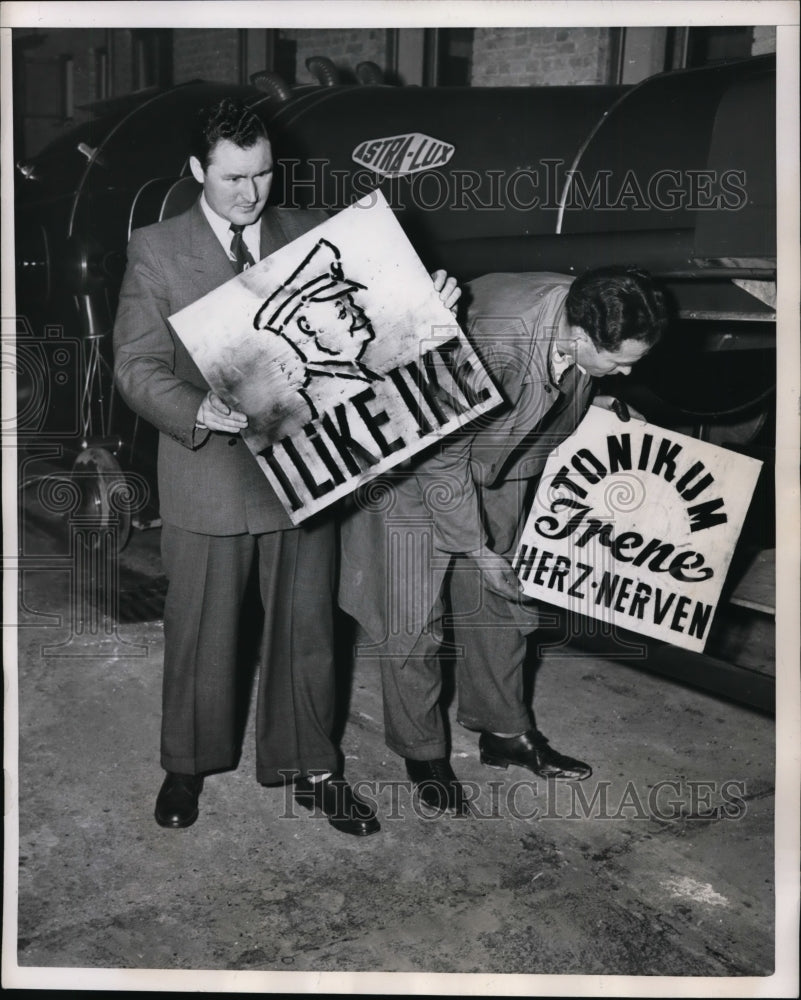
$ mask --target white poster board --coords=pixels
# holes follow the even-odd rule
[[[613,412],[592,405],[580,427],[548,459],[513,562],[525,595],[619,627],[699,652],[704,648],[726,573],[763,463],[723,448],[634,419],[623,422]]]
[[[242,435],[295,525],[503,401],[439,294],[380,191],[374,192],[174,315],[169,320],[211,387],[231,406],[247,414],[250,423]]]

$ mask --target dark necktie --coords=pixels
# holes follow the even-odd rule
[[[245,225],[231,223],[230,229],[233,234],[231,245],[231,253],[233,254],[236,271],[240,273],[248,268],[253,266],[255,262],[244,241],[242,233]]]

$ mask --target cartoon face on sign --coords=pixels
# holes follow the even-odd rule
[[[301,391],[316,414],[316,408],[313,402],[315,382],[322,379],[355,380],[366,383],[381,380],[381,376],[367,368],[360,360],[367,345],[375,336],[370,320],[354,296],[366,287],[344,275],[340,252],[334,244],[321,238],[300,264],[260,307],[254,319],[254,327],[278,334],[290,345],[305,365],[305,377]]]
[[[440,296],[382,193],[376,190],[171,316],[170,323],[208,383],[228,404],[248,415],[248,424],[241,436],[294,524],[298,524],[502,402],[501,396]]]

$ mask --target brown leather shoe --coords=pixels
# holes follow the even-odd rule
[[[527,732],[515,737],[507,738],[498,737],[488,732],[482,732],[479,741],[480,758],[482,763],[495,768],[505,768],[510,764],[523,767],[542,777],[584,780],[591,775],[592,770],[589,765],[579,760],[561,754],[551,748],[546,738],[536,728],[530,728]]]
[[[164,780],[156,801],[155,814],[156,821],[160,826],[168,828],[184,828],[193,824],[198,816],[198,801],[203,783],[203,777],[199,775],[188,775],[168,772]]]

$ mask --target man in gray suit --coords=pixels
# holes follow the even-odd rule
[[[589,765],[554,750],[538,728],[522,695],[527,634],[537,627],[539,617],[535,603],[521,601],[518,580],[510,564],[535,484],[549,453],[576,428],[591,402],[596,377],[625,373],[650,350],[667,325],[665,297],[647,273],[631,268],[607,268],[588,272],[578,278],[549,273],[489,274],[467,285],[468,312],[466,328],[480,357],[503,393],[506,405],[451,437],[416,462],[411,471],[388,476],[383,497],[375,484],[342,526],[341,606],[361,624],[365,637],[356,652],[381,662],[386,744],[405,759],[407,773],[422,799],[437,811],[468,811],[449,761],[440,707],[442,622],[447,594],[457,656],[458,722],[478,732],[481,762],[496,767],[520,766],[546,778],[583,779],[591,774]],[[612,397],[597,397],[595,401],[610,408]]]
[[[157,798],[155,816],[160,826],[186,828],[196,820],[204,774],[233,767],[237,756],[235,694],[240,612],[251,567],[257,559],[265,623],[256,712],[257,779],[268,785],[295,776],[295,797],[302,806],[321,809],[335,829],[360,836],[380,829],[373,810],[353,793],[340,771],[339,754],[331,739],[334,705],[333,605],[335,540],[332,517],[319,516],[306,526],[295,528],[239,434],[248,423],[245,414],[231,409],[212,391],[169,324],[168,317],[325,220],[325,213],[265,208],[274,174],[271,147],[262,122],[243,106],[226,99],[200,115],[189,167],[203,189],[199,200],[184,215],[133,232],[114,331],[116,380],[125,402],[159,430],[158,480],[162,521],[162,559],[168,582],[164,626],[165,637],[161,762],[167,774]]]

